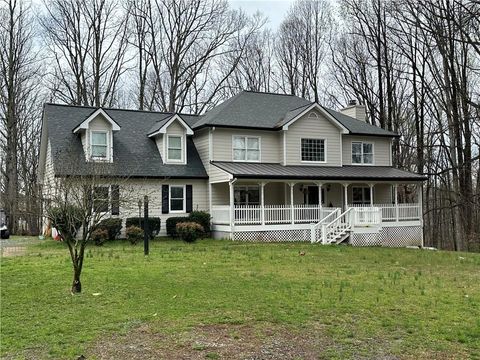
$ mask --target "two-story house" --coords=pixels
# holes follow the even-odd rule
[[[399,135],[366,123],[364,106],[352,104],[338,112],[295,96],[244,91],[200,116],[179,114],[46,104],[44,109],[39,178],[44,188],[53,186],[55,177],[85,174],[89,162],[101,161],[111,163],[110,178],[128,178],[129,183],[148,189],[151,215],[162,217],[162,223],[170,216],[178,216],[197,209],[211,212],[214,237],[248,241],[307,241],[329,243],[348,240],[355,245],[387,245],[391,246],[422,245],[423,231],[421,194],[418,190],[416,202],[399,204],[398,184],[415,184],[420,191],[424,176],[392,168],[392,140]],[[105,210],[123,218],[134,215],[131,211],[106,204]],[[93,194],[108,201],[118,189],[106,186]],[[73,160],[75,167],[64,166]]]

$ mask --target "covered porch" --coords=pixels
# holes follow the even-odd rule
[[[256,181],[252,180],[237,180],[226,183],[211,184],[212,196],[212,221],[214,225],[252,226],[257,225],[304,224],[317,223],[332,213],[338,211],[343,212],[349,208],[355,208],[355,221],[356,225],[389,222],[421,221],[421,185],[390,183],[374,183],[354,182],[350,183],[301,181],[293,182],[284,182],[273,180]],[[405,197],[405,186],[414,187],[414,194],[410,188],[410,193]],[[400,193],[399,188],[404,188]]]
[[[286,167],[279,164],[242,164],[228,163],[221,169],[231,175],[227,179],[210,183],[210,206],[214,232],[217,236],[242,240],[277,241],[296,241],[300,240],[327,243],[342,241],[355,233],[360,238],[372,238],[371,233],[376,236],[389,227],[396,234],[414,229],[416,239],[421,238],[422,220],[422,176],[409,173],[389,167],[316,167],[298,166]]]

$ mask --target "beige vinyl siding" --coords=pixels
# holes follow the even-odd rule
[[[42,185],[43,183],[43,191],[44,197],[48,198],[48,194],[53,190],[54,190],[55,184],[54,170],[53,163],[51,146],[51,142],[49,141],[48,140],[47,147],[45,165],[43,180]]]
[[[185,133],[185,128],[176,120],[175,120],[168,126],[166,131],[168,135],[184,135]]]
[[[286,132],[286,165],[302,165],[325,166],[341,166],[341,140],[340,129],[332,123],[320,113],[316,112],[318,118],[309,118],[309,112],[292,124]],[[326,163],[307,163],[301,161],[301,138],[326,139]]]
[[[210,165],[209,152],[209,129],[203,129],[195,132],[193,139],[196,148],[200,158],[208,174],[208,169]]]
[[[166,158],[164,152],[164,144],[163,146],[164,136],[162,135],[158,135],[155,137],[155,141],[159,152],[162,158],[162,161],[165,162],[166,160]]]
[[[374,196],[373,198],[374,204],[388,204],[392,203],[391,190],[391,184],[374,184]],[[353,200],[352,201],[353,192],[352,187],[369,187],[368,183],[359,183],[357,184],[350,184],[348,188],[348,203],[351,204]]]
[[[367,136],[361,136],[343,135],[343,165],[352,165],[352,152],[351,150],[352,146],[352,142],[364,141],[365,142],[370,142],[374,144],[374,166],[391,166],[391,138],[386,138]]]
[[[171,185],[192,185],[192,206],[193,210],[203,210],[208,211],[208,196],[207,181],[198,179],[168,179],[164,181],[156,179],[131,179],[124,183],[120,182],[120,195],[123,200],[120,209],[119,217],[123,219],[122,237],[125,233],[125,219],[129,217],[138,217],[138,199],[143,199],[143,195],[147,195],[149,199],[149,216],[156,217],[160,217],[161,221],[161,229],[160,236],[166,236],[166,219],[173,216],[188,216],[187,213],[162,214],[162,185],[166,184]]]
[[[229,181],[230,177],[230,175],[226,172],[220,169],[214,165],[211,165],[208,173],[209,177],[209,181],[212,183],[225,182]]]
[[[222,183],[218,183],[212,184],[212,204],[213,206],[218,205],[229,205],[229,184],[224,182]]]
[[[233,161],[232,141],[232,137],[236,135],[255,136],[260,137],[261,162],[273,163],[277,163],[281,162],[283,154],[281,143],[281,132],[275,131],[250,130],[236,129],[227,129],[217,128],[212,132],[213,144],[213,161]]]

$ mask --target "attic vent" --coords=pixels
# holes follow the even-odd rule
[[[310,112],[308,116],[310,118],[318,118],[318,114],[317,116],[316,112]]]
[[[350,99],[348,103],[349,106],[353,106],[357,104],[356,100],[352,99]]]

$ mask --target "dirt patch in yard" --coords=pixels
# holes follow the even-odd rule
[[[322,358],[323,349],[332,345],[324,338],[308,331],[300,333],[290,331],[280,326],[273,326],[268,328],[243,325],[213,325],[197,327],[192,330],[175,335],[167,335],[153,332],[148,326],[144,325],[132,331],[126,336],[114,336],[110,339],[97,343],[87,354],[86,358],[111,359],[223,359],[315,359]]]
[[[4,257],[22,256],[23,255],[26,253],[26,247],[24,246],[7,246],[1,248],[1,256]]]

